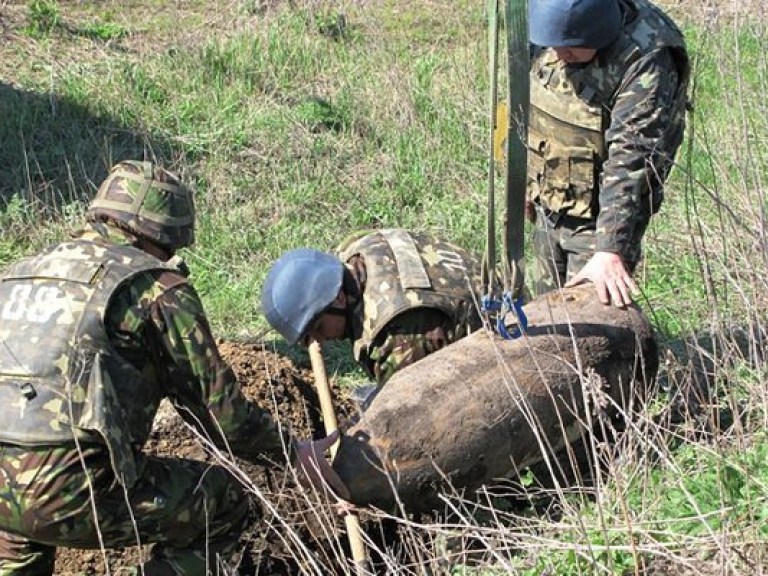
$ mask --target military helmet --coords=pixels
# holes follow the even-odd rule
[[[124,161],[112,167],[109,175],[101,185],[87,212],[87,220],[96,222],[108,220],[138,237],[145,238],[168,250],[172,250],[191,245],[194,241],[194,223],[195,215],[192,191],[180,182],[178,177],[150,162]]]
[[[605,47],[616,39],[622,29],[622,16],[617,0],[529,0],[529,22],[530,40],[533,44],[550,47],[582,47],[600,49]]]
[[[284,253],[271,267],[267,275],[262,293],[262,310],[271,326],[275,329],[292,345],[299,341],[309,329],[313,320],[334,302],[343,284],[344,265],[336,256],[313,249],[301,248]]]

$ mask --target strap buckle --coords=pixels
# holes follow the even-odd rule
[[[504,292],[501,300],[493,299],[491,295],[486,295],[481,298],[481,311],[488,316],[495,316],[496,320],[494,325],[495,331],[505,339],[510,340],[518,338],[525,332],[528,326],[528,320],[523,308],[523,297],[513,299],[510,292]],[[506,315],[511,312],[514,314],[517,325],[510,330],[504,322]]]

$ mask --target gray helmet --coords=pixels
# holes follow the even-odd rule
[[[271,326],[275,329],[292,345],[299,341],[310,327],[309,323],[333,303],[342,287],[344,266],[338,258],[330,254],[307,248],[300,248],[285,253],[274,263],[268,272],[262,292],[262,310]]]
[[[124,161],[112,167],[109,175],[101,185],[87,212],[87,220],[96,222],[111,221],[136,236],[147,239],[166,249],[171,250],[191,245],[194,241],[194,225],[195,213],[192,192],[180,182],[178,177],[150,162]]]
[[[622,16],[617,0],[529,0],[529,22],[530,40],[533,44],[550,47],[584,47],[598,49],[603,48],[615,40],[622,28]]]

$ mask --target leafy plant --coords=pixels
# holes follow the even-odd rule
[[[31,0],[27,6],[27,16],[28,24],[24,31],[33,37],[43,37],[49,34],[60,25],[60,8],[57,0]]]
[[[103,41],[107,41],[123,37],[128,35],[128,29],[114,22],[107,21],[103,22],[94,22],[86,24],[81,30],[81,33],[89,37]]]

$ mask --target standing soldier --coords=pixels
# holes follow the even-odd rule
[[[267,320],[291,344],[349,338],[352,343],[355,359],[380,388],[396,371],[457,340],[482,326],[475,297],[480,288],[480,271],[476,259],[463,249],[423,234],[397,229],[386,229],[369,233],[361,232],[346,240],[337,250],[338,256],[303,247],[286,253],[274,263],[267,276],[262,295],[262,307]]]
[[[170,398],[181,416],[214,444],[250,460],[289,453],[308,469],[330,470],[322,452],[333,438],[315,443],[295,442],[279,432],[269,415],[244,398],[232,370],[220,357],[200,300],[181,267],[170,264],[176,250],[193,243],[194,213],[192,194],[174,175],[148,162],[125,161],[114,166],[88,210],[88,226],[74,238],[14,264],[0,276],[0,574],[53,574],[56,546],[83,548],[116,547],[155,543],[150,560],[129,573],[148,575],[201,575],[234,550],[247,515],[242,488],[223,467],[190,460],[150,457],[142,452],[161,399]]]
[[[632,274],[641,256],[641,241],[651,216],[659,210],[663,197],[663,185],[683,137],[689,67],[683,36],[675,24],[659,8],[646,0],[529,0],[529,22],[532,51],[528,167],[530,211],[536,217],[534,247],[537,263],[536,293],[591,280],[602,302],[622,307],[631,303],[631,294],[637,290]]]

